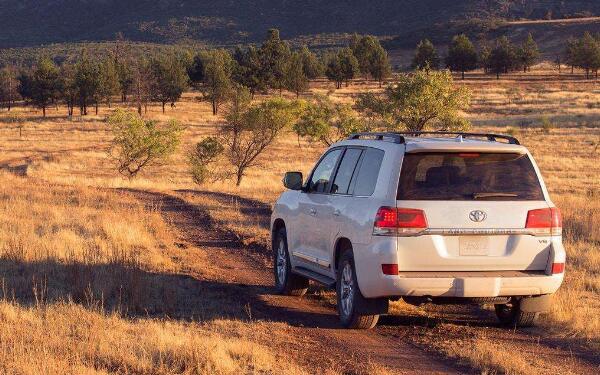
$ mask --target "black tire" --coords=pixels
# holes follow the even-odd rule
[[[372,329],[377,323],[379,318],[379,314],[363,313],[374,303],[380,303],[381,301],[368,299],[363,296],[357,282],[352,249],[345,249],[340,257],[337,266],[336,288],[337,300],[337,308],[340,321],[343,327],[354,329]],[[349,276],[343,272],[351,272]]]
[[[292,273],[288,249],[286,228],[280,228],[276,234],[273,243],[273,267],[275,283],[275,287],[278,293],[284,295],[297,296],[301,296],[305,294],[309,285],[309,280],[306,278]]]
[[[535,325],[540,313],[538,312],[525,312],[520,309],[520,301],[513,297],[508,304],[495,304],[495,310],[496,314],[501,324],[507,327],[530,327]]]

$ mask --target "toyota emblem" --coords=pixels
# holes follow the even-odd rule
[[[471,221],[477,222],[481,222],[485,220],[487,216],[488,215],[484,212],[480,210],[474,210],[469,213],[469,217]]]

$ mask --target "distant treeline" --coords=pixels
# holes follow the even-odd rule
[[[246,87],[252,95],[274,90],[280,93],[285,90],[299,95],[308,89],[309,81],[321,77],[327,77],[338,88],[356,78],[371,79],[382,84],[392,73],[388,55],[376,37],[355,34],[347,47],[317,54],[306,47],[294,50],[280,38],[278,29],[271,29],[261,46],[236,47],[233,51],[224,49],[203,49],[196,52],[192,49],[173,46],[168,50],[146,55],[132,52],[131,45],[119,39],[101,56],[83,50],[77,58],[58,62],[49,58],[41,58],[32,67],[20,68],[8,65],[0,70],[0,105],[9,109],[18,101],[22,100],[39,108],[45,113],[48,106],[65,103],[71,116],[77,107],[81,115],[86,115],[92,105],[97,113],[100,104],[110,105],[113,98],[120,97],[121,101],[132,103],[141,115],[150,102],[161,103],[164,112],[166,104],[174,105],[188,88],[193,87],[201,91],[205,99],[211,102],[214,115],[238,84]],[[427,39],[421,41],[416,49],[412,64],[414,69],[437,69],[444,66],[452,71],[463,73],[479,68],[496,76],[516,70],[527,72],[541,55],[531,34],[520,46],[513,45],[508,38],[502,37],[492,43],[484,43],[477,49],[465,34],[454,36],[444,59],[440,58],[433,44]],[[580,39],[567,41],[564,55],[557,62],[584,69],[588,78],[600,68],[600,37],[587,33]]]

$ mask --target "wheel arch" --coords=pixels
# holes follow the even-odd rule
[[[274,220],[272,227],[271,234],[271,238],[273,246],[275,241],[277,232],[282,228],[286,228],[285,222],[283,219],[279,218],[278,218]]]
[[[351,241],[347,238],[345,237],[341,237],[336,240],[336,242],[334,248],[333,260],[332,269],[337,272],[337,266],[339,259],[341,255],[344,250],[348,249],[352,250],[353,248]]]

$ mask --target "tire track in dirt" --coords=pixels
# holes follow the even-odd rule
[[[291,326],[289,339],[285,348],[273,347],[275,353],[283,351],[302,365],[318,374],[327,368],[335,368],[346,374],[365,373],[371,364],[381,365],[395,372],[405,374],[434,374],[467,373],[472,371],[464,367],[455,365],[417,347],[399,336],[383,335],[375,331],[357,331],[340,329],[335,311],[315,298],[300,298],[273,295],[271,270],[267,250],[253,251],[241,245],[236,235],[218,227],[204,208],[188,203],[181,195],[131,190],[123,190],[144,202],[147,206],[158,209],[177,235],[179,247],[185,247],[187,255],[176,260],[183,266],[185,272],[200,280],[218,281],[223,298],[235,299],[245,312],[251,311],[252,318],[269,322],[284,322]],[[200,253],[205,262],[197,262],[188,254]],[[262,344],[269,346],[269,341]]]
[[[574,339],[550,337],[544,333],[544,328],[509,329],[500,327],[493,312],[474,306],[451,306],[426,306],[424,314],[405,314],[384,316],[371,334],[357,339],[364,340],[368,337],[374,341],[385,342],[383,337],[421,348],[426,351],[435,353],[466,350],[473,346],[491,343],[509,348],[527,364],[535,368],[535,373],[557,373],[594,374],[600,373],[600,358],[595,350],[587,347]],[[306,324],[304,315],[310,315],[325,329],[331,331],[327,334],[340,340],[352,337],[353,333],[361,331],[348,331],[338,329],[337,318],[331,306],[324,306],[323,302],[315,299],[301,300],[269,295],[268,299],[271,305],[280,303],[282,309],[292,310],[299,315],[294,320],[284,314],[278,319],[288,320],[293,324]],[[250,199],[224,193],[202,192],[191,190],[178,191],[180,197],[197,195],[211,198],[225,206],[236,206],[243,214],[253,218],[261,225],[268,228],[271,209],[270,205]],[[259,254],[270,257],[270,250],[263,245],[257,244]],[[389,361],[403,361],[396,351],[391,351]],[[271,285],[270,267],[267,269],[267,285]],[[318,312],[327,315],[327,320],[315,314],[315,305]],[[382,360],[386,356],[385,349],[377,354]],[[377,342],[371,341],[372,348],[377,348]],[[458,371],[466,371],[466,368],[454,368]],[[263,269],[254,273],[264,273]],[[211,223],[213,230],[217,225]]]

